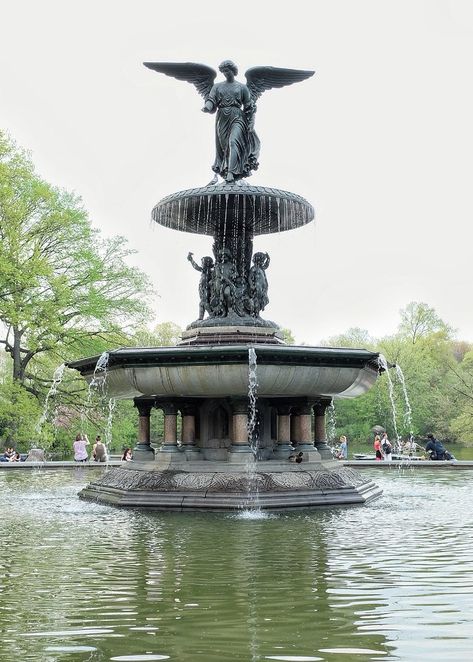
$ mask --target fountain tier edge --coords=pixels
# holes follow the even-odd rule
[[[314,219],[314,209],[307,200],[296,194],[275,188],[256,186],[241,182],[231,184],[224,183],[186,190],[171,194],[159,202],[152,211],[152,218],[159,224],[176,230],[200,234],[214,235],[216,231],[226,231],[235,226],[242,227],[252,234],[259,235],[285,231],[301,227]]]
[[[143,396],[220,397],[224,394],[231,397],[248,395],[248,346],[244,345],[140,348],[122,348],[109,352],[107,376],[107,396],[113,398],[130,398]],[[379,373],[377,353],[357,349],[298,346],[256,346],[258,361],[258,397],[289,397],[293,396],[353,398],[363,394],[374,384]],[[68,363],[69,367],[76,369],[90,382],[93,377],[98,356]]]

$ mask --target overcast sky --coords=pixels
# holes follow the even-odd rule
[[[316,221],[302,229],[255,239],[255,249],[270,252],[269,305],[262,315],[292,329],[297,341],[313,344],[357,325],[377,337],[395,332],[400,310],[411,301],[425,301],[459,332],[457,337],[473,341],[472,271],[473,231],[473,2],[469,0],[241,0],[237,2],[130,0],[0,0],[2,35],[0,42],[0,126],[31,152],[38,171],[46,180],[80,194],[94,224],[106,235],[122,234],[137,252],[133,261],[151,276],[156,288],[156,321],[171,320],[184,327],[198,316],[198,276],[185,259],[190,249],[197,259],[211,252],[211,238],[167,230],[149,222],[151,209],[162,197],[179,190],[207,184],[214,155],[214,116],[201,114],[202,101],[194,87],[143,68],[142,61],[198,61],[216,68],[224,58],[237,62],[240,81],[250,66],[267,65],[317,70],[315,77],[294,86],[267,92],[259,100],[255,126],[262,143],[259,170],[248,182],[290,190],[307,198],[316,208]]]

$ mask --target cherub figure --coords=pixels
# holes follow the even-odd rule
[[[252,313],[255,317],[259,316],[260,311],[264,310],[265,306],[269,303],[269,299],[267,295],[268,289],[268,282],[265,272],[269,265],[270,259],[268,253],[258,252],[253,255],[253,263],[248,275],[249,292],[253,305],[253,309]]]
[[[212,313],[220,317],[225,317],[234,312],[234,307],[236,291],[236,282],[238,277],[238,273],[235,265],[232,259],[231,251],[227,248],[222,248],[217,252],[212,289],[212,298],[211,303]]]
[[[199,308],[199,320],[202,320],[206,311],[210,314],[211,310],[210,304],[211,300],[212,284],[214,272],[214,262],[211,256],[206,256],[201,259],[201,266],[198,265],[193,258],[193,253],[189,251],[187,258],[193,267],[201,273],[199,284],[199,295],[200,299]]]
[[[256,111],[256,101],[264,91],[274,88],[280,88],[304,80],[313,75],[314,71],[309,71],[263,66],[253,67],[246,71],[246,84],[235,80],[238,70],[236,65],[230,60],[225,60],[218,66],[226,81],[215,83],[216,73],[214,69],[205,65],[193,63],[144,62],[145,66],[156,71],[193,84],[206,101],[202,110],[206,113],[216,113],[216,157],[213,167],[214,172],[230,183],[241,178],[248,177],[252,171],[257,169],[260,143],[254,129],[254,115]]]

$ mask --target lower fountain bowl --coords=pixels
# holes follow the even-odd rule
[[[164,458],[159,454],[159,462],[145,464],[129,463],[122,468],[112,469],[100,479],[89,484],[80,494],[81,498],[118,506],[135,507],[177,511],[232,511],[244,509],[257,509],[274,511],[303,509],[324,506],[364,504],[380,496],[383,492],[374,482],[353,469],[341,466],[338,461],[305,462],[299,465],[276,461],[258,462],[250,472],[244,465],[230,467],[226,464],[203,462],[186,462],[184,458]]]

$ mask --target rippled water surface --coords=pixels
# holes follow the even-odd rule
[[[266,516],[162,513],[121,510],[80,501],[76,493],[98,470],[53,471],[44,470],[0,471],[2,510],[0,541],[0,660],[80,661],[151,661],[208,662],[280,660],[289,662],[391,660],[467,661],[473,659],[473,476],[469,471],[393,470],[363,470],[384,488],[384,497],[368,506]]]

